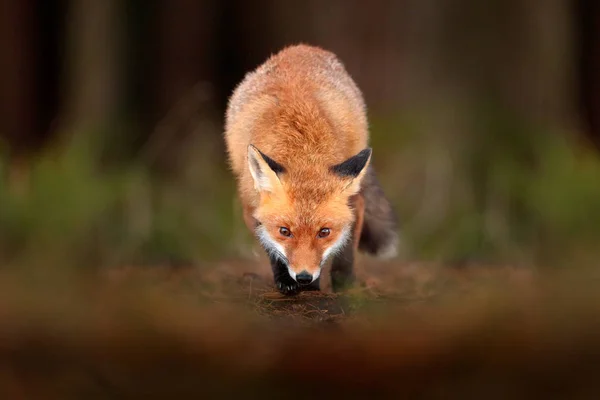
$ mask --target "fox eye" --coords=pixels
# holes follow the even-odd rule
[[[291,232],[288,228],[284,227],[280,227],[279,229],[279,233],[283,236],[285,237],[289,237],[291,236]]]
[[[329,228],[323,228],[319,231],[318,236],[320,238],[324,238],[328,236],[329,236],[330,232],[331,232]]]

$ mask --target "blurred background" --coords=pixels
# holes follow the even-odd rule
[[[598,398],[597,368],[600,363],[600,330],[597,265],[600,255],[600,3],[595,0],[285,0],[1,0],[0,5],[0,398],[78,398],[183,398],[219,392],[252,398],[304,398],[317,391],[347,398],[370,397],[395,391],[411,398],[558,398]],[[245,227],[224,151],[223,125],[228,96],[246,74],[283,47],[301,42],[320,46],[337,54],[364,94],[369,111],[373,164],[401,222],[402,251],[397,260],[383,262],[358,258],[358,286],[347,293],[307,292],[292,298],[277,298],[266,259]],[[251,273],[266,268],[265,280]]]
[[[499,263],[550,268],[597,261],[600,229],[600,166],[597,156],[600,140],[600,9],[598,2],[581,0],[456,0],[290,1],[260,0],[96,0],[9,1],[0,4],[0,262],[9,265],[56,262],[92,266],[132,264],[176,265],[250,256],[253,242],[243,225],[232,176],[227,169],[222,132],[227,98],[246,73],[286,45],[302,42],[321,46],[337,54],[364,93],[368,105],[375,165],[402,222],[403,259],[443,261],[454,265]]]

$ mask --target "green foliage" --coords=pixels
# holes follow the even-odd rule
[[[194,173],[194,168],[188,166],[188,174],[171,181],[155,177],[140,163],[133,163],[121,169],[109,168],[101,165],[97,143],[90,134],[76,137],[66,145],[49,149],[33,161],[22,182],[9,181],[8,166],[4,160],[0,165],[2,180],[0,187],[0,262],[11,265],[61,265],[66,267],[97,266],[131,264],[163,264],[173,262],[196,263],[220,256],[236,247],[228,240],[232,235],[231,199],[233,186],[222,184],[224,171],[214,166],[195,168],[205,175]]]
[[[600,173],[600,161],[595,150],[586,147],[564,132],[535,125],[488,105],[479,109],[472,118],[458,128],[449,125],[445,134],[427,131],[435,124],[415,112],[412,119],[401,117],[385,120],[374,120],[372,131],[375,162],[385,190],[397,208],[409,257],[417,259],[431,259],[446,262],[485,262],[568,267],[578,263],[593,263],[600,252],[595,244],[600,237],[600,212],[596,206],[600,201],[600,186],[596,183]]]
[[[434,125],[424,113],[372,119],[374,162],[384,189],[398,211],[407,257],[421,260],[491,262],[549,266],[594,264],[599,252],[596,244],[600,234],[600,184],[600,162],[595,152],[581,146],[564,133],[547,131],[491,107],[483,107],[468,124],[469,130],[461,136],[439,136],[427,131]],[[253,239],[244,226],[232,176],[222,155],[210,147],[190,144],[178,171],[166,177],[153,174],[149,166],[137,161],[112,169],[102,162],[99,142],[91,135],[80,134],[66,144],[48,149],[33,161],[23,182],[9,180],[9,164],[0,158],[0,262],[6,266],[57,265],[72,268],[130,264],[161,265],[176,263],[195,263],[246,254]]]

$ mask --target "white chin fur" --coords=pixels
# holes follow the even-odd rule
[[[316,281],[319,277],[321,272],[321,268],[317,270],[313,275],[312,281],[311,283]]]
[[[277,257],[287,265],[288,263],[287,257],[285,253],[285,249],[270,236],[265,227],[262,225],[256,228],[256,233],[259,240],[268,253],[272,256]],[[293,276],[295,280],[295,273]]]
[[[294,271],[288,266],[288,271],[291,277],[295,280],[296,280],[296,272]]]
[[[350,232],[349,228],[345,228],[336,242],[332,246],[325,250],[322,257],[321,264],[322,265],[327,261],[330,256],[334,255],[340,251],[348,241],[350,237]]]

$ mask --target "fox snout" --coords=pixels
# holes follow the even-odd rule
[[[317,280],[320,275],[320,269],[311,272],[305,268],[299,268],[295,270],[291,268],[287,268],[290,275],[298,284],[303,285],[308,285],[312,283]]]
[[[296,280],[299,284],[303,285],[307,285],[313,282],[313,275],[304,270],[305,271],[303,271],[296,275]]]

